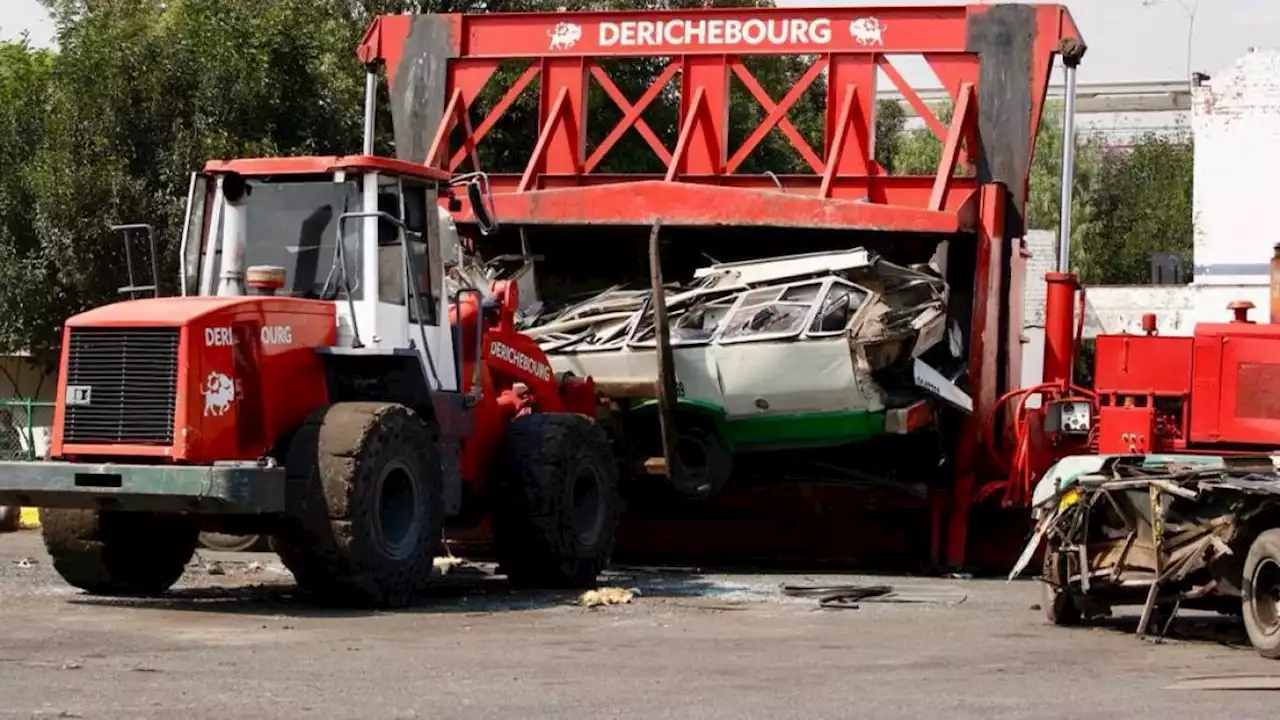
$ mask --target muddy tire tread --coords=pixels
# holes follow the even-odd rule
[[[495,467],[493,533],[499,565],[514,586],[551,589],[576,589],[593,585],[611,561],[621,506],[617,466],[607,435],[600,426],[581,414],[534,414],[517,418],[506,429]],[[580,463],[591,463],[601,482],[605,506],[600,534],[596,542],[587,547],[580,543],[572,522],[572,483]]]
[[[429,582],[442,522],[442,476],[435,434],[415,412],[396,403],[354,402],[327,406],[313,413],[294,436],[286,458],[289,518],[283,530],[272,538],[272,546],[309,600],[319,604],[403,607]],[[418,552],[403,562],[387,562],[371,543],[369,534],[360,531],[377,522],[375,488],[379,463],[401,455],[420,470],[427,519]]]
[[[67,583],[93,594],[115,596],[154,596],[163,594],[180,578],[193,555],[198,541],[199,529],[195,523],[181,516],[140,513],[105,512],[81,509],[46,509],[39,510],[43,541],[57,571]]]

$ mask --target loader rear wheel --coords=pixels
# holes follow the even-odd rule
[[[113,596],[151,596],[163,594],[180,578],[196,547],[199,529],[195,524],[179,516],[72,509],[40,509],[40,517],[43,540],[57,571],[69,584],[93,594]]]
[[[1241,602],[1244,623],[1249,640],[1258,653],[1267,659],[1280,659],[1280,529],[1271,529],[1260,534],[1251,545],[1244,564]]]
[[[620,510],[617,464],[605,431],[585,416],[572,414],[537,414],[516,418],[505,431],[497,468],[492,525],[496,552],[501,570],[516,587],[577,588],[591,585],[610,562]]]
[[[442,527],[442,474],[435,434],[416,413],[404,406],[391,403],[341,403],[316,412],[292,439],[287,462],[290,520],[271,543],[305,595],[323,604],[404,606],[429,582]]]

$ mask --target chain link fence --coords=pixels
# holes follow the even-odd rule
[[[0,461],[31,460],[47,457],[49,433],[53,418],[53,403],[36,401],[24,398],[0,398]],[[10,506],[0,506],[0,532],[13,532],[21,526],[23,512],[21,508]]]
[[[19,398],[0,398],[0,460],[31,460],[45,457],[48,450],[49,432],[53,418],[53,403]]]

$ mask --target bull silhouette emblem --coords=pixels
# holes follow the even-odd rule
[[[887,29],[887,25],[881,23],[880,19],[873,17],[859,18],[850,23],[850,33],[857,43],[864,46],[875,45],[883,46],[883,32]]]
[[[215,371],[210,373],[202,389],[202,393],[204,397],[204,416],[224,416],[236,396],[235,385],[230,377]]]
[[[556,24],[553,28],[548,30],[547,33],[550,38],[550,50],[564,49],[565,50],[571,49],[582,36],[582,28],[576,24],[565,22],[561,22]]]

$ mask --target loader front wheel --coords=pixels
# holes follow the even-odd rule
[[[69,584],[93,594],[112,596],[153,596],[163,594],[180,578],[196,547],[199,529],[195,524],[179,516],[72,509],[40,509],[40,518],[43,540],[57,571]]]
[[[506,428],[497,468],[492,525],[499,566],[515,587],[578,588],[591,585],[610,562],[620,510],[617,466],[605,431],[585,416],[570,414],[535,414],[517,418]]]
[[[271,542],[304,594],[319,603],[400,607],[408,604],[430,579],[442,524],[442,472],[435,436],[421,417],[406,407],[395,403],[339,403],[315,413],[291,441],[287,463],[289,518],[285,528]]]

